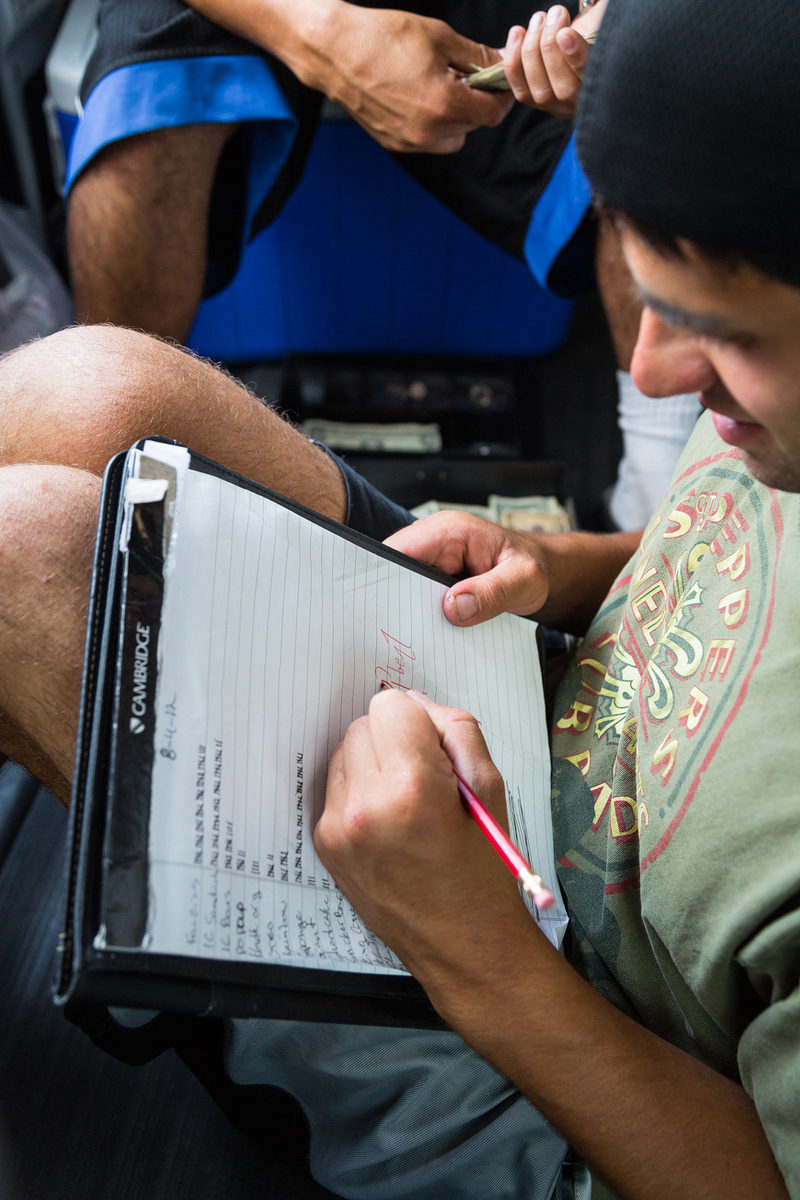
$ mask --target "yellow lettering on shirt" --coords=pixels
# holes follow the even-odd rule
[[[610,831],[615,840],[630,840],[638,835],[638,814],[636,802],[628,797],[614,796],[611,801],[610,820]]]
[[[650,769],[652,774],[661,776],[662,784],[667,782],[674,768],[680,743],[674,736],[674,730],[670,730],[664,737],[654,753]]]
[[[690,703],[684,709],[679,712],[679,723],[686,727],[687,736],[694,734],[699,727],[707,711],[709,703],[709,697],[694,685],[690,691]]]
[[[726,574],[734,583],[749,571],[750,563],[749,543],[745,543],[717,564],[716,569],[719,574]]]
[[[590,789],[595,798],[594,813],[594,818],[591,827],[592,831],[596,831],[599,827],[605,812],[610,802],[612,790],[610,785],[606,782],[596,785]]]
[[[591,751],[587,750],[575,755],[566,757],[566,761],[570,762],[578,768],[585,778],[588,774],[591,763]]]
[[[704,680],[707,676],[710,680],[716,675],[719,679],[723,679],[730,664],[735,647],[735,639],[713,639],[709,645],[701,675]]]
[[[566,715],[559,720],[556,728],[577,733],[585,732],[591,723],[594,707],[575,700]]]
[[[723,621],[727,628],[734,629],[740,626],[746,619],[749,606],[749,589],[744,588],[737,591],[730,593],[719,601],[718,607],[723,616]]]

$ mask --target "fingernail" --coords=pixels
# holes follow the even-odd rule
[[[544,23],[545,15],[543,11],[537,11],[531,17],[528,28],[534,32],[538,31]]]
[[[473,593],[461,593],[453,596],[453,602],[457,618],[462,623],[471,619],[477,615],[479,608],[479,604],[477,599]]]
[[[548,10],[546,18],[546,24],[551,25],[556,24],[561,18],[562,14],[562,10],[561,6],[554,6]]]
[[[557,44],[560,50],[565,54],[569,56],[573,55],[577,52],[578,46],[578,42],[571,30],[562,30],[557,37]]]

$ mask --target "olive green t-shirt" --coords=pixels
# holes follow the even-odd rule
[[[709,416],[703,416],[684,453],[672,487],[646,531],[639,551],[623,571],[583,642],[557,694],[552,734],[554,831],[559,874],[571,914],[573,960],[598,989],[656,1033],[742,1083],[752,1097],[792,1195],[800,1196],[800,626],[800,497],[766,488],[749,477],[736,451],[718,440]]]

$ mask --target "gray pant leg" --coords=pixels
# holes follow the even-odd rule
[[[320,1183],[349,1200],[556,1200],[574,1194],[561,1169],[568,1148],[561,1137],[520,1093],[452,1032],[261,1020],[234,1021],[226,1059],[227,1072],[238,1084],[270,1084],[283,1088],[298,1099],[311,1125],[311,1172]]]

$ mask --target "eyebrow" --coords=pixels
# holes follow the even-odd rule
[[[734,326],[723,318],[708,314],[697,313],[668,302],[650,294],[645,290],[635,285],[635,292],[641,304],[648,308],[670,326],[683,329],[695,335],[725,342],[742,340],[749,336],[747,331]]]

